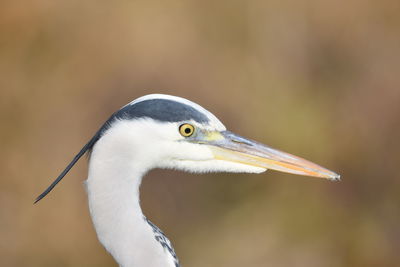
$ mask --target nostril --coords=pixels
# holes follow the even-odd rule
[[[253,146],[253,144],[248,142],[237,139],[233,139],[230,141],[237,143],[246,145],[251,146]]]

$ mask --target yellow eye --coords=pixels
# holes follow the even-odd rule
[[[195,129],[193,125],[189,124],[183,124],[179,127],[179,131],[181,135],[185,137],[189,137],[193,134]]]

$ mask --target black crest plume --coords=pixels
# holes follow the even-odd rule
[[[98,134],[96,134],[79,152],[67,166],[61,173],[51,184],[45,191],[38,196],[34,202],[35,203],[36,203],[46,196],[63,178],[70,170],[83,155],[89,150],[90,150],[99,138]]]

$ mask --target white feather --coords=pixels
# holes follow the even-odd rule
[[[141,180],[148,170],[155,168],[170,168],[193,172],[251,172],[258,173],[266,170],[242,164],[214,159],[214,155],[208,146],[182,141],[186,139],[179,134],[179,123],[160,122],[150,119],[138,119],[134,120],[116,120],[94,146],[89,163],[89,171],[87,186],[90,212],[99,240],[121,266],[130,267],[162,267],[175,266],[174,258],[155,240],[153,230],[144,219],[140,206],[139,191]],[[213,127],[210,125],[196,125],[200,127]],[[218,129],[222,129],[221,125],[217,125]]]

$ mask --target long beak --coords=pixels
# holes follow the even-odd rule
[[[340,180],[340,175],[307,160],[278,150],[249,139],[240,136],[228,131],[219,132],[217,139],[214,132],[214,138],[207,143],[212,150],[216,159],[235,162],[248,165],[300,175],[311,176],[325,178],[332,180]]]

